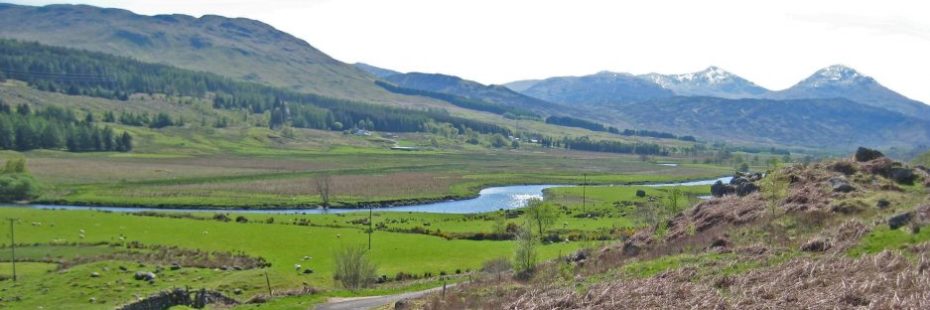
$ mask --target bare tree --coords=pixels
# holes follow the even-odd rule
[[[344,246],[335,250],[334,257],[335,267],[333,278],[338,281],[346,288],[355,291],[361,288],[368,287],[376,281],[378,268],[376,264],[372,262],[368,251],[362,246]]]
[[[331,190],[331,182],[332,184],[331,176],[327,174],[323,174],[316,178],[316,187],[321,199],[323,208],[327,210],[330,206]]]
[[[524,278],[528,278],[536,268],[537,259],[536,246],[537,241],[533,235],[531,225],[529,222],[520,229],[517,238],[513,267],[518,277]]]

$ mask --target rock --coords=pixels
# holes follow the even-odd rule
[[[859,147],[855,153],[855,157],[856,161],[860,162],[864,162],[873,160],[884,156],[884,154],[879,151],[862,147]]]
[[[100,277],[100,273],[96,272],[92,272],[89,277],[96,278]]]
[[[733,194],[736,190],[734,186],[724,184],[720,181],[718,181],[711,186],[711,192],[714,197],[722,197],[729,194]]]
[[[894,167],[889,170],[888,177],[891,179],[900,184],[905,184],[909,185],[914,183],[916,176],[912,169],[903,167]]]
[[[759,190],[759,187],[753,183],[747,181],[743,183],[742,183],[737,186],[736,191],[737,195],[741,197],[744,196],[748,195],[755,192]]]
[[[726,248],[730,246],[730,244],[729,240],[724,237],[716,237],[712,242],[710,246],[712,248]]]
[[[634,256],[638,255],[640,251],[640,247],[631,242],[628,242],[624,244],[622,251],[623,254],[627,256]]]
[[[889,228],[893,230],[897,229],[906,225],[912,220],[913,214],[909,212],[903,213],[895,215],[888,219]]]
[[[96,301],[97,301],[95,297],[91,297],[90,299],[89,297],[89,302],[92,303],[96,303]]]
[[[170,270],[177,270],[181,269],[181,265],[177,263],[172,263],[171,267],[170,265]]]
[[[309,268],[307,268],[303,270],[303,273],[306,274],[310,274],[314,273],[314,270]]]
[[[857,169],[853,163],[845,161],[838,161],[830,166],[829,169],[833,171],[841,173],[847,176],[852,175],[856,173]]]
[[[241,295],[242,293],[242,289],[238,288],[235,288],[233,291],[234,294],[237,295]]]
[[[876,206],[880,209],[885,209],[889,207],[890,207],[890,201],[889,201],[885,199],[879,199],[876,204]]]
[[[832,212],[846,214],[854,214],[859,213],[866,209],[865,204],[860,201],[856,200],[857,201],[843,201],[839,203],[832,206],[831,209]]]
[[[819,238],[819,237],[811,240],[801,246],[800,250],[807,252],[823,252],[829,249],[831,245],[828,239]]]
[[[644,197],[646,196],[646,192],[643,190],[637,190],[636,192],[636,196],[642,198],[640,197]]]
[[[411,309],[411,303],[406,299],[402,299],[397,301],[394,303],[394,309],[397,310],[402,310]]]
[[[828,180],[834,192],[841,192],[845,193],[850,192],[856,189],[843,177],[832,177]]]
[[[588,258],[589,252],[584,250],[580,250],[568,256],[568,261],[571,262],[579,262],[584,261]]]
[[[124,266],[120,265],[122,266],[117,267],[120,269],[118,270],[124,271],[128,271],[128,268]]]
[[[742,184],[751,182],[748,179],[741,176],[739,176],[731,179],[729,183],[731,185],[738,185]]]
[[[157,278],[155,274],[151,272],[139,271],[134,274],[134,279],[136,280],[153,281]]]

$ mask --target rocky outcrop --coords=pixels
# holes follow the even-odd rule
[[[711,186],[711,194],[715,197],[721,197],[735,193],[736,190],[734,186],[726,184],[719,180]]]
[[[903,213],[895,215],[888,219],[889,228],[893,230],[904,226],[910,223],[913,218],[913,213],[907,212],[908,213]]]
[[[863,147],[859,147],[856,152],[854,156],[855,160],[859,162],[865,162],[884,157],[884,154],[879,151]]]
[[[856,190],[849,182],[845,177],[835,176],[837,177],[831,177],[829,180],[831,187],[834,192],[839,192],[846,193]]]
[[[760,173],[747,173],[737,172],[733,177],[728,184],[718,181],[711,186],[711,194],[715,197],[722,197],[727,195],[736,194],[741,197],[757,192],[760,188],[754,183],[762,179],[763,175]]]
[[[237,301],[218,292],[202,289],[196,292],[192,292],[186,289],[176,288],[172,290],[165,291],[123,306],[116,308],[122,310],[143,310],[166,309],[178,306],[186,306],[198,309],[202,309],[209,304],[216,304],[229,306],[238,304]]]

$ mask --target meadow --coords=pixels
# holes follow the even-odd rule
[[[17,254],[21,276],[18,282],[0,281],[3,300],[17,300],[0,306],[17,308],[58,307],[78,309],[111,307],[173,287],[210,288],[240,299],[266,293],[264,271],[268,272],[272,288],[279,293],[307,286],[319,289],[320,293],[277,300],[262,308],[287,308],[324,301],[327,296],[348,296],[378,294],[424,288],[463,279],[468,273],[477,271],[486,260],[511,257],[514,247],[513,241],[467,240],[433,233],[461,233],[492,232],[500,222],[517,225],[527,221],[525,213],[508,217],[502,212],[468,215],[374,212],[371,256],[379,267],[378,273],[390,281],[357,293],[343,290],[332,279],[333,251],[343,245],[368,245],[367,213],[312,215],[228,214],[226,218],[219,217],[217,212],[133,214],[90,211],[41,210],[15,207],[0,208],[0,217],[16,219]],[[547,191],[548,203],[564,209],[553,230],[566,235],[570,232],[595,232],[607,229],[636,229],[642,225],[625,202],[642,203],[666,193],[668,188],[612,186],[587,186],[587,206],[582,210],[579,188],[554,188]],[[568,254],[578,249],[602,245],[604,240],[579,240],[539,245],[539,258],[545,260]],[[271,265],[266,268],[222,268],[232,254],[264,260]],[[135,271],[156,271],[158,279],[152,283],[132,279]],[[208,252],[208,262],[197,261],[184,249]],[[7,241],[0,252],[0,260],[8,262],[11,252]],[[687,193],[706,194],[707,186],[685,188]],[[648,197],[636,197],[636,189],[647,190]],[[160,257],[152,252],[185,253]],[[615,211],[586,217],[599,209]],[[0,275],[11,275],[7,262]],[[415,227],[427,228],[418,232],[401,232]],[[169,266],[182,261],[177,271]],[[400,281],[400,274],[414,275]]]

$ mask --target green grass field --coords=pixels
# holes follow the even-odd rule
[[[309,296],[288,298],[272,303],[284,308],[324,301],[326,296],[367,295],[429,287],[437,284],[436,279],[405,282],[390,282],[369,290],[353,293],[342,290],[332,280],[333,250],[343,245],[368,245],[367,225],[360,222],[368,217],[367,213],[314,215],[246,214],[247,223],[227,222],[211,219],[215,213],[207,212],[190,214],[183,218],[88,211],[63,211],[0,207],[0,218],[16,218],[17,256],[24,268],[20,282],[0,281],[0,294],[5,299],[18,297],[19,301],[0,305],[26,308],[51,307],[53,298],[58,306],[75,309],[112,307],[167,288],[188,286],[215,289],[241,299],[266,292],[263,269],[225,270],[189,267],[169,270],[170,261],[146,262],[106,259],[109,255],[127,251],[126,246],[135,242],[148,246],[161,245],[206,251],[237,252],[266,259],[272,266],[267,269],[274,290],[282,291],[307,285],[324,289],[323,293]],[[375,212],[373,224],[378,227],[372,235],[372,257],[379,266],[379,273],[391,278],[400,272],[419,275],[431,273],[433,277],[475,271],[487,260],[512,256],[514,243],[510,241],[478,241],[451,239],[423,233],[392,233],[385,230],[423,227],[448,233],[491,232],[503,216],[500,212],[472,215]],[[639,221],[620,202],[642,203],[646,198],[635,197],[636,189],[642,188],[651,196],[662,196],[668,189],[618,186],[590,186],[585,189],[588,203],[582,211],[579,188],[554,188],[547,191],[548,203],[565,208],[552,229],[557,231],[596,232],[604,229],[640,227]],[[540,246],[540,259],[549,259],[585,247],[598,246],[600,240],[555,243]],[[163,266],[154,284],[131,279],[135,271],[152,271]],[[57,271],[54,262],[92,257],[103,257]],[[707,186],[684,188],[687,193],[706,194]],[[0,250],[0,261],[9,261],[9,242],[4,242],[6,247]],[[577,216],[603,209],[614,209],[595,217]],[[504,221],[518,225],[526,220],[525,214]],[[295,264],[315,270],[311,275],[295,270]],[[10,275],[9,263],[0,266],[0,275]],[[307,221],[307,226],[295,224],[302,219]]]

